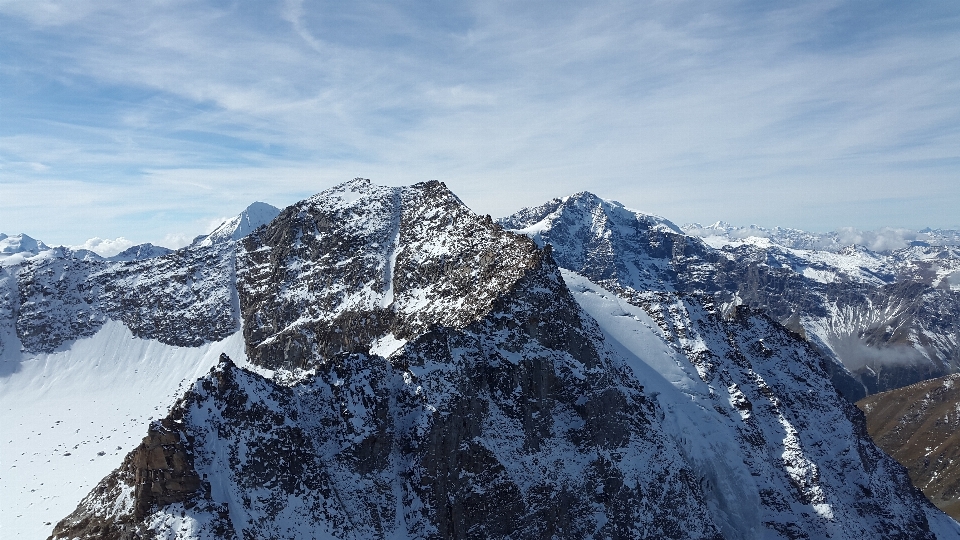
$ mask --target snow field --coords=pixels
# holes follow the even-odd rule
[[[146,434],[149,420],[164,417],[173,403],[190,384],[216,364],[221,353],[226,353],[240,364],[246,363],[242,333],[238,332],[222,341],[196,348],[176,347],[134,337],[128,328],[115,321],[108,321],[96,335],[76,341],[67,349],[48,354],[28,354],[12,351],[9,342],[3,355],[5,377],[0,378],[0,489],[4,500],[0,508],[0,534],[3,538],[40,539],[47,537],[56,523],[71,513],[82,498],[105,476],[118,466],[126,454],[135,448]]]

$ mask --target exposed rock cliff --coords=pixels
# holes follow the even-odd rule
[[[715,249],[696,237],[686,235],[666,220],[624,208],[620,203],[603,200],[589,193],[582,193],[523,210],[499,221],[506,227],[529,235],[541,245],[552,244],[559,264],[609,288],[635,298],[674,292],[710,294],[722,305],[745,305],[762,310],[781,323],[804,336],[835,364],[829,367],[836,386],[852,401],[871,393],[901,386],[960,369],[960,280],[953,277],[960,268],[960,249],[947,247],[916,246],[883,255],[855,246],[833,252],[793,249],[772,243],[768,238],[750,238]]]
[[[871,538],[927,539],[956,537],[960,527],[933,507],[910,483],[905,470],[872,444],[858,411],[835,392],[824,359],[803,339],[760,312],[677,290],[703,263],[698,254],[710,252],[658,219],[627,230],[650,249],[624,262],[616,244],[588,241],[583,251],[543,248],[472,213],[438,181],[391,189],[356,179],[292,206],[242,241],[236,278],[248,356],[260,372],[239,368],[227,358],[190,388],[166,419],[152,427],[143,444],[55,530],[58,538],[136,535],[169,538]]]
[[[278,210],[263,203],[256,203],[241,214],[223,224],[203,242],[175,251],[146,244],[134,247],[110,259],[82,256],[65,248],[52,248],[18,264],[0,268],[0,328],[5,324],[14,326],[20,342],[27,352],[50,352],[74,340],[95,334],[108,318],[121,321],[137,336],[180,346],[197,346],[205,342],[221,340],[239,328],[239,307],[235,286],[236,237],[250,231],[275,216]]]
[[[490,310],[494,301],[539,262],[540,254],[534,243],[521,236],[504,233],[489,217],[476,216],[440,182],[429,182],[405,188],[379,187],[359,178],[285,209],[270,225],[245,238],[239,261],[238,286],[249,358],[264,367],[304,367],[311,359],[346,352],[386,351],[436,325],[461,328]]]

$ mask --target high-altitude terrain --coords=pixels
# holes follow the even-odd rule
[[[625,209],[621,204],[583,193],[545,203],[500,220],[505,227],[530,235],[541,245],[552,244],[560,265],[576,271],[644,305],[652,306],[660,293],[707,294],[726,306],[742,305],[761,310],[801,336],[834,362],[830,367],[836,386],[853,402],[868,394],[959,371],[960,357],[960,247],[919,242],[897,250],[879,253],[857,245],[838,247],[835,238],[786,229],[733,231],[728,227],[686,227],[707,238],[689,235],[665,219]],[[947,231],[926,234],[929,240],[947,243],[956,238]],[[825,244],[830,250],[813,248]]]
[[[139,369],[149,372],[148,408],[114,423],[126,437],[140,421],[141,442],[88,458],[104,475],[98,483],[74,476],[90,492],[46,525],[24,524],[22,529],[65,538],[764,538],[957,538],[960,528],[911,485],[907,471],[872,443],[859,410],[837,390],[867,392],[800,312],[796,322],[746,297],[762,280],[740,289],[735,280],[770,271],[684,233],[670,223],[582,193],[496,221],[474,214],[439,181],[394,189],[358,178],[276,212],[254,207],[216,232],[172,253],[113,261],[41,249],[3,266],[3,421],[30,414],[13,387],[94,392],[92,386],[143,384]],[[15,464],[50,482],[43,458],[60,463],[120,432],[103,432],[50,454],[25,452]],[[41,409],[46,415],[17,433],[53,442],[61,424],[82,427],[87,418]],[[71,408],[111,417],[141,406],[101,397],[99,409],[76,396]],[[11,440],[7,449],[36,450]]]
[[[956,519],[960,517],[960,435],[960,373],[921,382],[902,388],[870,396],[856,403],[866,414],[868,431],[879,446],[908,468],[912,480],[936,505]]]

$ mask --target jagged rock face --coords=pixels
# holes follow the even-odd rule
[[[49,259],[25,264],[19,274],[17,281],[19,309],[15,319],[17,334],[24,348],[31,352],[45,352],[54,350],[66,341],[92,335],[102,326],[106,319],[105,315],[90,303],[96,303],[95,297],[83,295],[84,285],[88,282],[90,269],[100,264],[86,261]]]
[[[138,337],[153,339],[175,346],[198,346],[206,342],[221,340],[238,330],[240,318],[236,287],[236,239],[269,221],[280,211],[264,203],[254,203],[239,215],[225,222],[202,241],[176,251],[150,244],[135,246],[107,260],[92,252],[61,247],[50,248],[25,236],[4,238],[17,241],[15,257],[27,253],[33,257],[0,259],[0,348],[12,341],[8,328],[14,328],[24,350],[29,353],[50,352],[76,339],[94,335],[108,318],[121,321]],[[22,237],[32,241],[33,251],[21,250]]]
[[[538,249],[528,238],[503,232],[498,225],[469,211],[461,201],[437,181],[401,188],[373,186],[368,180],[356,179],[287,208],[269,225],[244,239],[238,265],[238,289],[249,358],[264,367],[304,367],[315,358],[327,358],[342,352],[366,352],[380,340],[391,342],[410,339],[434,325],[461,328],[489,310],[495,298],[540,260]]]
[[[175,523],[177,515],[160,521],[155,514],[157,508],[164,508],[184,518],[187,512],[204,514],[207,519],[204,524],[203,535],[194,538],[225,538],[236,537],[225,506],[212,506],[209,502],[210,483],[202,481],[194,466],[193,441],[183,422],[184,408],[178,404],[167,418],[152,423],[147,435],[139,446],[126,457],[120,467],[101,481],[95,489],[83,500],[75,511],[56,525],[50,538],[57,539],[95,538],[101,540],[131,540],[145,538],[168,537],[166,533],[184,533],[180,523]]]
[[[160,246],[156,246],[150,243],[146,243],[133,246],[109,258],[110,260],[127,261],[131,261],[142,260],[172,254],[174,250]]]
[[[857,247],[844,248],[837,253],[794,251],[768,242],[711,248],[698,238],[685,236],[664,220],[625,209],[620,205],[586,193],[556,200],[500,220],[505,227],[532,236],[539,244],[551,243],[558,263],[610,289],[628,295],[669,292],[712,294],[722,303],[741,304],[764,310],[778,321],[807,338],[838,365],[831,368],[835,384],[852,402],[868,393],[896,387],[956,370],[960,364],[960,349],[956,323],[960,310],[960,290],[950,281],[960,267],[960,250],[938,247],[913,247],[885,256]],[[881,358],[881,370],[870,366],[868,360]]]
[[[0,266],[0,352],[3,352],[8,342],[15,340],[16,332],[15,323],[16,315],[19,311],[19,295],[17,289],[17,282],[16,273],[10,268]]]
[[[234,272],[233,244],[206,248],[188,248],[163,256],[143,260],[118,262],[53,258],[28,262],[20,269],[17,279],[19,306],[16,321],[17,334],[26,350],[32,352],[50,352],[68,341],[94,334],[109,317],[123,322],[138,337],[156,339],[164,343],[181,346],[197,346],[205,342],[222,339],[236,331],[238,323],[232,279]]]
[[[691,396],[704,409],[718,412],[712,420],[734,435],[736,459],[748,469],[751,486],[736,497],[708,492],[708,499],[741,509],[730,511],[738,522],[753,523],[756,529],[785,538],[932,538],[924,512],[916,509],[925,503],[901,467],[876,448],[868,436],[858,411],[834,391],[824,360],[807,343],[761,313],[739,306],[724,316],[717,307],[696,297],[665,295],[658,301],[646,301],[644,307],[672,345],[686,358],[709,390]],[[707,485],[720,486],[731,481],[710,469],[725,469],[723,455],[710,457],[710,452],[696,447],[685,451],[694,462],[706,463],[694,471],[710,480]]]
[[[960,459],[960,375],[954,374],[867,397],[856,404],[865,412],[869,432],[878,445],[907,468],[914,483],[941,509],[956,519],[960,517],[960,468],[956,467]]]
[[[679,263],[690,258],[700,261],[706,254],[705,246],[698,240],[683,235],[678,228],[667,220],[630,211],[618,203],[603,200],[590,193],[581,193],[562,199],[555,199],[539,207],[526,209],[498,221],[505,227],[530,236],[540,245],[551,244],[556,250],[554,256],[560,266],[575,271],[602,285],[619,284],[639,290],[674,291],[678,284]]]
[[[183,413],[183,440],[193,441],[192,462],[203,483],[180,519],[200,537],[211,534],[204,524],[215,523],[225,501],[237,537],[422,538],[722,538],[709,513],[699,482],[682,460],[673,440],[662,437],[661,412],[642,392],[642,388],[605,348],[598,331],[567,292],[555,266],[547,258],[529,271],[492,303],[487,314],[460,329],[436,326],[388,358],[347,352],[313,362],[313,371],[288,387],[223,362],[188,392],[174,414]],[[142,523],[165,523],[180,510],[157,502]],[[91,511],[88,505],[68,521],[79,522]]]
[[[245,240],[239,258],[238,287],[250,360],[274,371],[272,378],[237,367],[226,358],[190,389],[164,422],[155,425],[142,446],[56,529],[62,537],[96,538],[105,530],[170,538],[865,538],[934,539],[930,523],[947,526],[910,483],[905,471],[870,442],[856,409],[841,400],[830,383],[821,357],[804,341],[764,315],[746,308],[724,309],[707,296],[620,289],[610,292],[576,273],[561,271],[550,252],[469,212],[442,184],[431,182],[406,188],[383,188],[358,179],[293,206]],[[674,235],[664,223],[635,229],[635,238]]]

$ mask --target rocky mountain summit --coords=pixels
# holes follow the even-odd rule
[[[201,247],[209,247],[237,241],[248,235],[261,226],[271,222],[281,211],[277,208],[269,204],[257,201],[253,203],[238,215],[225,221],[210,233],[196,238],[192,244]]]
[[[148,259],[167,255],[173,252],[174,250],[160,246],[157,246],[150,243],[146,243],[133,246],[122,251],[116,255],[108,258],[109,260],[124,261],[134,261]]]
[[[52,538],[858,538],[945,539],[960,536],[960,526],[930,504],[911,484],[905,470],[871,443],[860,412],[838,394],[830,377],[836,366],[801,335],[745,302],[727,301],[707,286],[741,274],[733,261],[662,219],[644,216],[588,194],[557,200],[499,222],[474,214],[439,181],[393,189],[358,178],[293,205],[234,244],[233,250],[199,246],[163,263],[176,277],[171,308],[147,317],[144,301],[117,302],[105,286],[80,299],[99,317],[118,317],[144,331],[190,336],[145,323],[196,314],[194,337],[207,341],[221,330],[216,321],[241,321],[247,358],[227,358],[190,386],[166,417],[152,423],[143,442],[54,529]],[[41,271],[20,303],[40,314],[39,301],[71,305],[74,286]],[[236,291],[236,302],[224,302],[222,292],[199,308],[189,308],[188,294],[210,282],[211,291]],[[77,284],[114,283],[121,265],[102,278],[92,264]]]
[[[518,212],[499,221],[507,228],[530,236],[541,245],[552,244],[559,264],[629,298],[638,305],[649,306],[665,294],[708,294],[725,306],[744,305],[761,310],[806,339],[834,363],[829,367],[836,385],[852,402],[869,394],[960,370],[960,343],[957,339],[960,317],[960,249],[948,246],[917,245],[881,254],[856,245],[829,251],[797,249],[774,243],[770,236],[747,236],[710,246],[699,237],[687,235],[666,220],[626,209],[618,203],[582,193]]]
[[[9,235],[0,232],[0,256],[7,257],[18,254],[35,255],[50,249],[44,243],[24,234]]]
[[[239,261],[238,286],[249,358],[264,367],[304,367],[315,356],[327,357],[340,352],[387,352],[435,326],[462,327],[490,310],[494,300],[538,263],[541,255],[534,243],[522,237],[504,233],[490,218],[477,216],[439,182],[427,183],[401,189],[375,186],[364,180],[355,180],[285,209],[271,224],[244,239]]]

